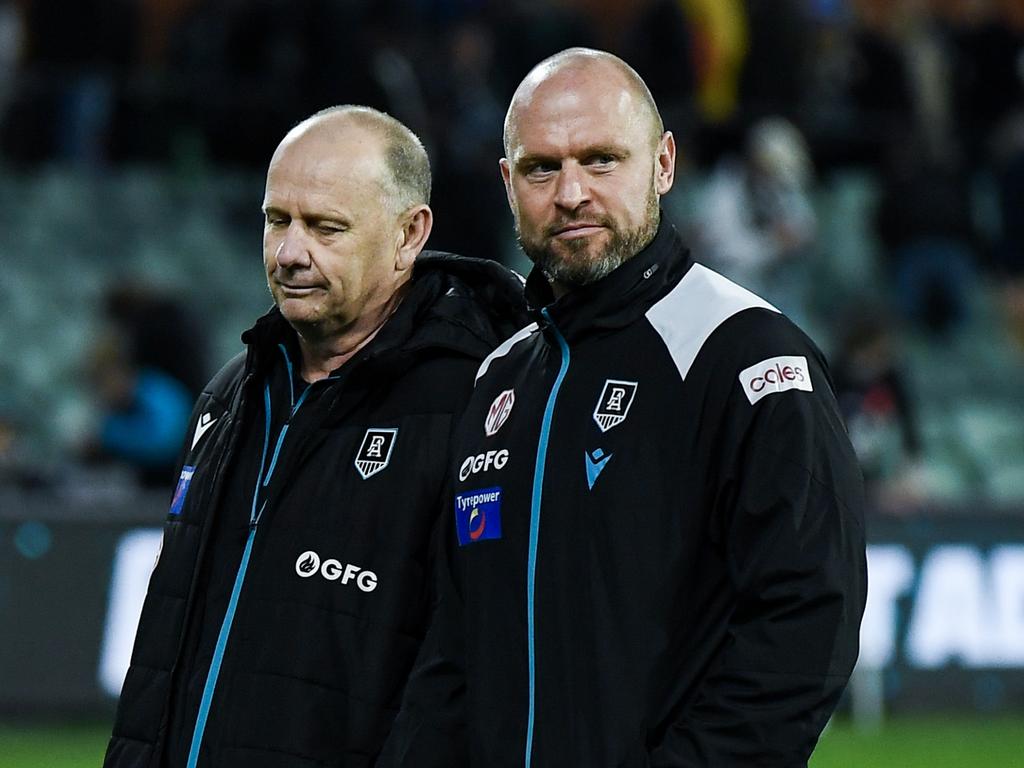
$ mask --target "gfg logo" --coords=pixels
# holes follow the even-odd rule
[[[346,586],[352,579],[360,590],[366,593],[372,592],[378,585],[377,575],[373,572],[352,564],[345,565],[333,558],[324,559],[321,563],[321,557],[314,551],[310,550],[300,554],[295,563],[295,573],[302,578],[308,578],[319,572],[322,577],[329,581],[339,581]]]
[[[473,456],[467,457],[462,463],[460,468],[459,477],[460,481],[464,481],[471,475],[493,468],[499,470],[504,468],[509,458],[509,451],[506,449],[496,450],[492,450]]]

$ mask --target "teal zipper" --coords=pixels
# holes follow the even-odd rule
[[[272,416],[269,384],[265,384],[264,393],[265,415],[265,435],[259,471],[252,501],[248,536],[218,637],[205,684],[187,761],[186,768],[196,768],[200,749],[231,629],[248,567],[258,523],[266,506],[266,498],[258,511],[257,507],[261,488],[266,488],[273,474],[289,426],[313,385],[309,384],[295,403],[292,381],[292,365],[284,345],[279,345],[285,359],[289,383],[291,407],[289,418],[282,427],[277,439],[269,467],[265,467],[269,444]]]
[[[545,308],[542,313],[557,341],[561,352],[561,366],[547,401],[542,421],[534,474],[531,510],[527,581],[528,662],[529,676],[529,702],[525,754],[525,768],[531,767],[536,708],[536,677],[534,605],[536,564],[544,473],[552,419],[556,400],[570,363],[570,352],[567,343],[553,322],[548,312]]]

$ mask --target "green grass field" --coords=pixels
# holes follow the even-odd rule
[[[983,719],[977,716],[972,718],[942,717],[893,719],[876,734],[858,732],[847,722],[834,722],[824,733],[810,762],[810,768],[1024,768],[1024,716]]]
[[[826,731],[810,764],[811,768],[1024,768],[1024,717],[995,719],[921,718],[893,720],[875,735],[859,733],[845,722],[836,722]],[[0,768],[99,768],[108,735],[108,725],[41,726],[21,727],[0,724]]]
[[[0,723],[0,768],[100,768],[110,728],[109,724],[98,725],[36,726],[17,726]]]

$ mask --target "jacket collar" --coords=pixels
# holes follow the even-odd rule
[[[362,360],[404,368],[412,357],[444,350],[482,359],[501,341],[528,322],[522,291],[522,278],[494,262],[425,250],[417,259],[409,286],[400,304],[375,337],[346,366],[357,367]],[[276,346],[283,343],[296,360],[300,359],[297,335],[276,307],[272,308],[241,336],[248,348],[247,370],[262,372],[277,359]]]
[[[631,324],[645,314],[649,308],[672,289],[689,269],[693,261],[678,232],[662,212],[658,230],[654,238],[644,249],[600,280],[577,288],[555,300],[547,278],[535,267],[527,279],[526,296],[536,320],[543,326],[547,323],[540,310],[545,310],[560,333],[570,342],[592,334],[615,330]]]
[[[250,372],[257,371],[265,374],[268,366],[273,362],[277,353],[273,351],[278,344],[285,344],[296,361],[298,358],[298,347],[296,334],[281,314],[278,308],[274,306],[256,321],[254,325],[242,333],[241,339],[247,348],[246,370]]]

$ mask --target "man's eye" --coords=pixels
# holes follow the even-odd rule
[[[290,222],[286,217],[274,216],[266,216],[266,225],[270,227],[277,227],[286,226]]]
[[[616,160],[615,156],[608,154],[598,154],[590,157],[587,162],[591,165],[603,166],[613,164]]]
[[[316,231],[321,234],[331,236],[343,232],[344,228],[338,225],[332,224],[319,224],[314,227]]]
[[[559,171],[557,164],[544,162],[535,164],[527,168],[527,176],[540,177]]]

